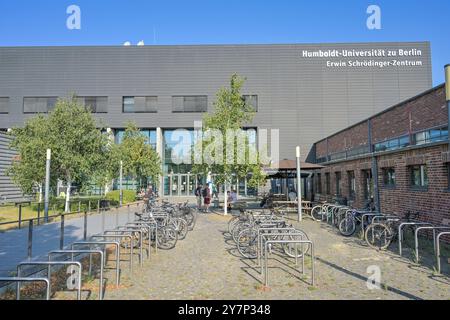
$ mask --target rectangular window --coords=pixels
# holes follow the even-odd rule
[[[418,165],[414,166],[411,166],[409,172],[410,170],[410,179],[411,187],[414,188],[427,188],[428,186],[428,177],[427,166],[425,165]]]
[[[135,97],[123,97],[123,113],[157,113],[158,109],[157,107],[158,103],[158,97],[154,96],[139,96]]]
[[[172,96],[172,112],[177,113],[198,113],[207,112],[208,109],[207,96]]]
[[[374,147],[375,152],[389,151],[407,147],[410,145],[410,141],[409,136],[404,136],[402,137],[393,139],[379,143],[375,144]]]
[[[336,186],[336,195],[340,196],[341,194],[341,172],[337,172],[336,171],[335,176],[336,182],[335,180]]]
[[[318,173],[317,176],[317,193],[321,194],[322,192],[322,177],[321,173]]]
[[[353,171],[348,171],[347,174],[348,178],[349,196],[350,199],[355,199],[356,193],[356,183],[355,172]]]
[[[326,194],[329,195],[331,194],[331,188],[330,173],[326,173],[325,175],[326,185]]]
[[[108,111],[108,97],[101,97],[92,96],[88,97],[77,97],[78,104],[79,103],[83,105],[87,108],[93,113],[107,113]]]
[[[370,201],[373,199],[374,191],[374,183],[373,179],[372,170],[362,170],[363,183],[364,189],[364,198],[366,201]]]
[[[447,141],[449,137],[448,132],[448,127],[443,127],[441,128],[433,129],[422,132],[416,133],[414,136],[415,144],[418,145],[426,144],[441,141]]]
[[[142,129],[140,129],[140,133],[146,138],[146,143],[153,147],[156,151],[157,138],[156,137],[156,130]],[[123,129],[116,129],[115,132],[115,143],[117,144],[121,144],[123,140],[125,132],[125,130]]]
[[[25,97],[23,101],[24,101],[24,113],[47,113],[52,110],[53,110],[56,104],[58,98],[56,97]]]
[[[383,182],[386,187],[395,187],[396,185],[396,173],[395,168],[384,168],[383,171]]]
[[[0,114],[7,114],[9,111],[9,98],[7,97],[0,97]]]
[[[243,99],[245,102],[247,104],[253,108],[256,113],[258,110],[258,96],[256,95],[243,95]]]

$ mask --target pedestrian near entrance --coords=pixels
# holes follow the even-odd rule
[[[208,185],[209,184],[205,184],[202,195],[204,200],[204,212],[207,213],[209,212],[209,208],[211,200],[211,191]]]
[[[199,211],[202,210],[202,186],[200,185],[196,188],[195,193],[195,195],[197,199],[197,207]]]

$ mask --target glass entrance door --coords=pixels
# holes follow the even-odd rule
[[[188,175],[180,175],[180,189],[179,196],[187,196],[188,194]]]

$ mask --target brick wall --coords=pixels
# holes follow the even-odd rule
[[[420,220],[437,224],[450,225],[450,195],[448,177],[448,166],[447,157],[449,150],[447,143],[413,150],[401,151],[377,157],[378,171],[378,183],[381,209],[382,213],[390,213],[405,216],[408,211],[420,214]],[[336,193],[336,172],[341,172],[341,184],[342,196],[350,199],[348,172],[353,170],[356,180],[356,194],[352,207],[364,208],[367,202],[364,191],[366,184],[364,172],[372,169],[371,157],[342,162],[330,165],[320,171],[322,175],[322,194],[325,195],[326,186],[325,173],[330,173],[330,181],[331,189],[330,200]],[[415,190],[411,188],[409,165],[423,164],[427,166],[429,185],[426,190]],[[396,187],[385,187],[383,180],[383,168],[395,168],[396,178]]]

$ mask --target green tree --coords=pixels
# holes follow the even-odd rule
[[[52,149],[51,172],[52,178],[61,180],[67,184],[65,212],[70,211],[70,190],[74,181],[85,183],[90,181],[102,167],[104,161],[109,155],[107,144],[107,137],[101,133],[101,128],[98,128],[96,122],[89,109],[79,103],[74,95],[71,99],[59,99],[56,104],[54,110],[47,116],[40,115],[26,122],[24,128],[14,128],[11,133],[15,136],[11,146],[19,151],[20,161],[14,163],[10,171],[13,179],[25,192],[31,192],[29,183],[43,181],[44,177],[46,149]]]
[[[245,178],[251,173],[250,186],[258,186],[262,184],[266,181],[266,177],[262,170],[260,163],[260,157],[256,148],[252,149],[248,137],[242,129],[251,123],[255,115],[255,111],[253,107],[243,99],[241,92],[245,79],[234,73],[231,78],[229,88],[220,88],[216,95],[216,100],[214,104],[214,112],[210,114],[206,114],[203,119],[203,135],[201,138],[201,143],[197,143],[194,147],[194,161],[193,172],[200,173],[205,175],[210,172],[216,175],[216,182],[225,186],[225,194],[231,182],[231,177],[234,175],[240,178]],[[200,153],[202,155],[201,164],[195,157]],[[227,214],[227,198],[225,195],[225,214]],[[234,137],[232,132],[239,132]],[[228,157],[231,153],[234,157]]]
[[[11,133],[15,138],[10,144],[10,148],[18,151],[19,157],[13,161],[12,166],[5,172],[11,177],[13,182],[20,187],[24,194],[32,194],[37,186],[42,193],[42,185],[45,179],[45,168],[47,141],[46,142],[47,132],[46,118],[41,115],[29,120],[24,128],[20,129],[13,129]]]
[[[113,158],[116,163],[110,166],[115,169],[117,164],[120,166],[120,161],[123,161],[123,172],[125,176],[132,177],[139,181],[143,179],[151,178],[153,182],[158,182],[161,174],[161,161],[159,156],[155,150],[150,145],[147,137],[144,136],[137,127],[135,123],[129,122],[128,123],[121,143],[113,146],[112,150]]]

